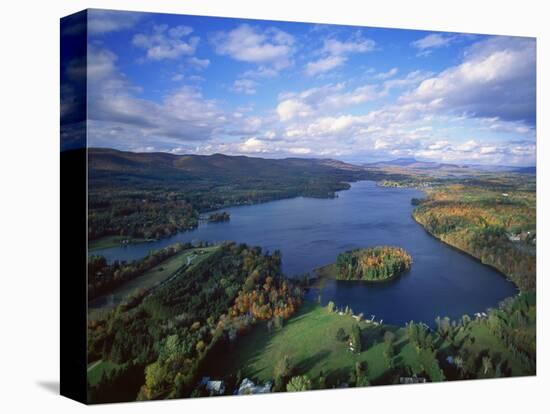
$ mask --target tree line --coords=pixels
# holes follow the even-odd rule
[[[176,243],[167,247],[150,252],[147,256],[141,259],[129,262],[121,261],[115,261],[112,263],[108,263],[104,256],[97,255],[93,255],[88,258],[88,299],[91,300],[101,295],[111,292],[116,288],[151,269],[167,259],[183,251],[194,247],[189,243]]]

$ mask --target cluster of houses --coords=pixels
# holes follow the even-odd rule
[[[522,231],[524,232],[516,233],[506,233],[506,236],[510,242],[523,242],[527,243],[536,244],[536,238],[534,234],[533,235],[531,231]]]
[[[235,395],[242,395],[263,394],[271,392],[273,385],[272,381],[268,381],[263,384],[256,384],[248,378],[244,378],[237,390],[236,388],[233,393]],[[203,377],[200,384],[211,396],[224,395],[226,391],[226,386],[223,380],[212,380],[208,377]]]
[[[474,314],[475,318],[478,319],[487,319],[488,315],[484,312],[478,312]]]
[[[345,310],[336,310],[336,312],[339,316],[343,316],[350,315],[357,321],[363,321],[368,324],[372,324],[376,326],[379,325],[383,324],[383,318],[379,321],[374,321],[375,315],[371,315],[371,319],[363,319],[364,317],[363,313],[357,314],[359,315],[354,315],[352,310],[351,309],[347,309]]]

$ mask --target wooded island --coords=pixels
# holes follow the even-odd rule
[[[388,280],[396,277],[410,269],[412,262],[411,256],[402,248],[389,246],[378,246],[364,249],[357,249],[338,254],[336,263],[337,271],[337,279],[342,280],[354,280],[377,281]]]

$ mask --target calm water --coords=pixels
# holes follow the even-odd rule
[[[152,250],[180,241],[204,240],[212,242],[231,240],[260,246],[270,251],[281,249],[283,256],[283,269],[286,275],[302,274],[334,261],[339,252],[353,248],[384,244],[401,246],[411,254],[414,260],[411,271],[394,281],[375,284],[332,280],[327,282],[321,293],[322,304],[332,300],[339,306],[349,305],[356,313],[362,312],[367,316],[374,314],[378,320],[393,324],[403,324],[411,320],[422,321],[431,325],[438,314],[456,318],[495,306],[503,299],[516,293],[514,285],[493,269],[462,253],[445,245],[429,235],[411,217],[412,208],[410,201],[412,197],[422,197],[422,192],[410,189],[381,188],[371,181],[353,183],[350,190],[340,192],[337,199],[297,198],[250,206],[244,206],[224,209],[231,213],[231,221],[223,223],[204,223],[194,231],[180,233],[170,238],[151,243],[95,251],[94,254],[103,254],[109,260],[130,260],[140,258]],[[311,291],[309,297],[316,297],[318,292]]]

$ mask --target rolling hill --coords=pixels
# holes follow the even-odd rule
[[[221,154],[205,155],[176,155],[165,153],[139,153],[120,151],[112,149],[92,148],[88,150],[89,176],[91,180],[113,180],[135,178],[165,181],[214,180],[218,183],[233,182],[237,180],[251,181],[266,180],[279,182],[283,180],[289,182],[309,180],[316,180],[330,177],[330,181],[353,181],[364,177],[368,174],[363,167],[329,159],[306,159],[298,158],[270,159],[242,156],[230,156]]]
[[[196,227],[200,213],[235,205],[250,204],[300,196],[326,198],[334,197],[336,191],[349,188],[350,182],[365,179],[377,180],[402,177],[397,174],[389,174],[379,170],[370,171],[363,167],[328,159],[303,159],[299,158],[269,159],[218,154],[208,155],[177,155],[165,153],[136,153],[107,149],[93,148],[88,150],[89,238],[93,240],[108,236],[122,236],[134,238],[158,238]]]

